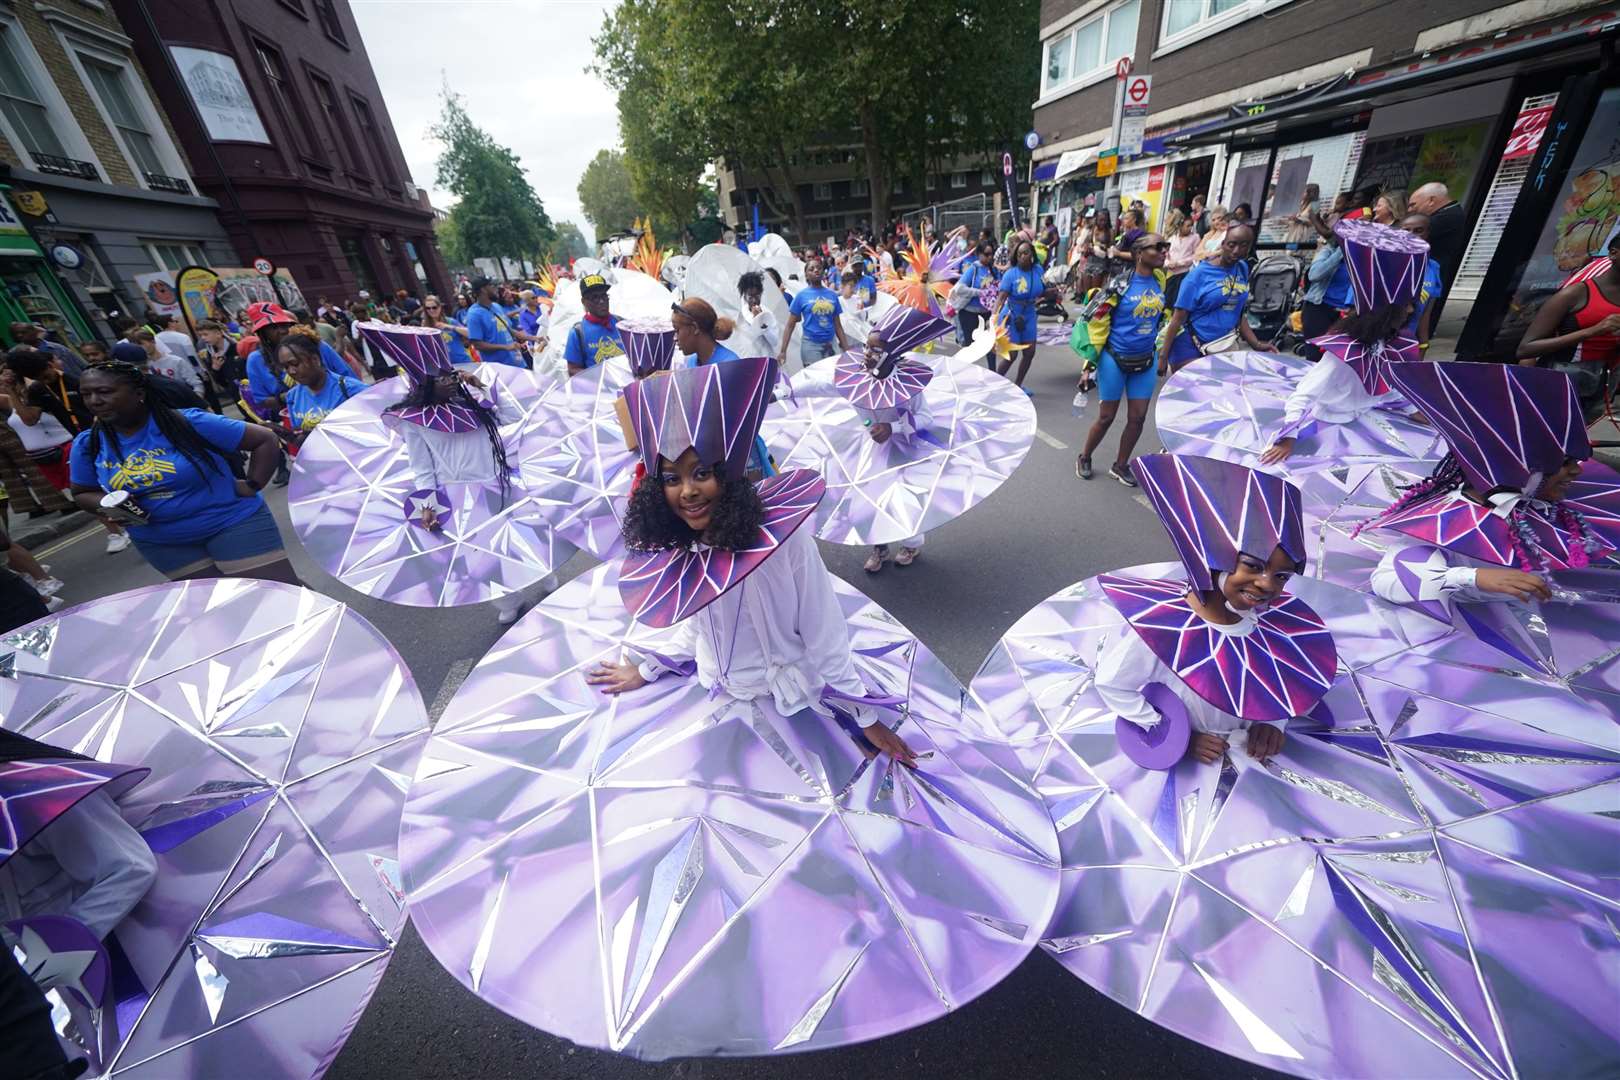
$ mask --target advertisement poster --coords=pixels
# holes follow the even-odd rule
[[[1453,200],[1464,204],[1481,156],[1487,125],[1483,123],[1471,123],[1428,133],[1424,137],[1407,188],[1408,192],[1419,185],[1437,181],[1445,184]]]
[[[264,301],[280,303],[291,311],[308,308],[308,304],[289,272],[283,269],[276,270],[274,287],[271,280],[249,267],[212,268],[219,280],[206,304],[218,307],[233,315],[238,314],[253,302]],[[134,280],[147,306],[159,314],[180,314],[181,293],[177,290],[174,271],[157,271],[134,276]],[[199,317],[199,310],[206,303],[195,295],[188,295],[187,300],[193,318]],[[188,292],[195,294],[195,288],[188,286]]]
[[[170,50],[191,97],[201,115],[209,136],[214,141],[235,141],[267,144],[271,143],[234,58],[230,55],[209,50],[172,46]]]
[[[1620,88],[1609,88],[1602,94],[1560,189],[1558,202],[1554,205],[1519,282],[1502,333],[1522,335],[1540,304],[1560,287],[1564,279],[1604,252],[1609,238],[1620,228]]]
[[[1262,206],[1267,180],[1267,165],[1263,163],[1239,168],[1235,174],[1228,206],[1229,211],[1245,204],[1249,206],[1252,220],[1257,220],[1263,212]]]

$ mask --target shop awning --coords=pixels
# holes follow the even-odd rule
[[[1181,147],[1224,143],[1242,137],[1267,135],[1287,126],[1319,121],[1423,96],[1444,84],[1448,90],[1504,77],[1517,65],[1620,36],[1620,21],[1577,27],[1411,70],[1386,69],[1390,72],[1356,72],[1351,83],[1333,91],[1275,103],[1256,103],[1258,113],[1231,118],[1208,126],[1167,135],[1164,140],[1168,146]]]
[[[1081,169],[1093,164],[1097,161],[1101,148],[1101,144],[1087,148],[1067,151],[1061,155],[1056,164],[1054,179],[1060,179]]]
[[[1035,166],[1032,175],[1032,180],[1037,182],[1054,180],[1057,170],[1057,162],[1049,161]]]

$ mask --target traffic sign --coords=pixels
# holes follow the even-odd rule
[[[268,277],[274,274],[275,270],[274,264],[269,260],[263,257],[259,257],[253,260],[253,269],[260,274]]]
[[[1134,64],[1131,56],[1124,56],[1119,59],[1116,64],[1116,79],[1123,80],[1130,76],[1134,70]]]
[[[1151,75],[1129,76],[1126,86],[1126,104],[1131,105],[1137,105],[1145,107],[1149,98],[1151,87]]]
[[[1040,134],[1036,131],[1032,130],[1025,135],[1024,144],[1026,148],[1032,151],[1041,145],[1042,140]]]
[[[1121,94],[1119,140],[1118,149],[1123,156],[1136,156],[1141,154],[1145,133],[1152,79],[1152,75],[1133,75],[1125,80]]]
[[[1119,152],[1117,148],[1110,148],[1100,151],[1096,171],[1097,177],[1102,178],[1114,175],[1117,170]]]

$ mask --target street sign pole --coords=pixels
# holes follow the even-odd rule
[[[1116,76],[1114,90],[1114,107],[1107,149],[1117,148],[1120,144],[1125,84],[1134,67],[1131,57],[1123,57],[1116,63]],[[1120,207],[1119,200],[1119,178],[1117,170],[1108,175],[1105,182],[1103,205],[1110,213],[1111,218],[1117,218]]]

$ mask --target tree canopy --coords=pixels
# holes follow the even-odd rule
[[[585,238],[579,227],[571,221],[563,220],[555,226],[558,238],[554,261],[565,259],[573,259],[593,255],[593,247]]]
[[[556,231],[540,200],[528,180],[515,152],[496,142],[472,121],[459,97],[446,85],[442,94],[443,106],[439,120],[428,131],[443,147],[437,162],[437,185],[459,197],[450,214],[451,222],[445,231],[459,241],[457,247],[467,263],[475,256],[534,260],[557,241]]]
[[[614,234],[628,231],[636,219],[642,216],[642,207],[632,193],[630,176],[622,152],[604,148],[590,161],[579,180],[577,192],[585,217],[590,222],[599,244]]]
[[[792,218],[801,237],[808,235],[800,190],[804,174],[803,147],[841,145],[855,150],[859,174],[869,181],[871,215],[875,226],[887,219],[892,182],[905,177],[916,181],[959,156],[980,155],[988,165],[1007,148],[1017,148],[1038,89],[1039,52],[1027,46],[1038,34],[1039,0],[905,0],[883,5],[864,0],[825,0],[815,4],[778,0],[622,0],[595,40],[597,74],[617,90],[626,158],[696,178],[700,161],[724,160],[747,169],[768,209]]]

